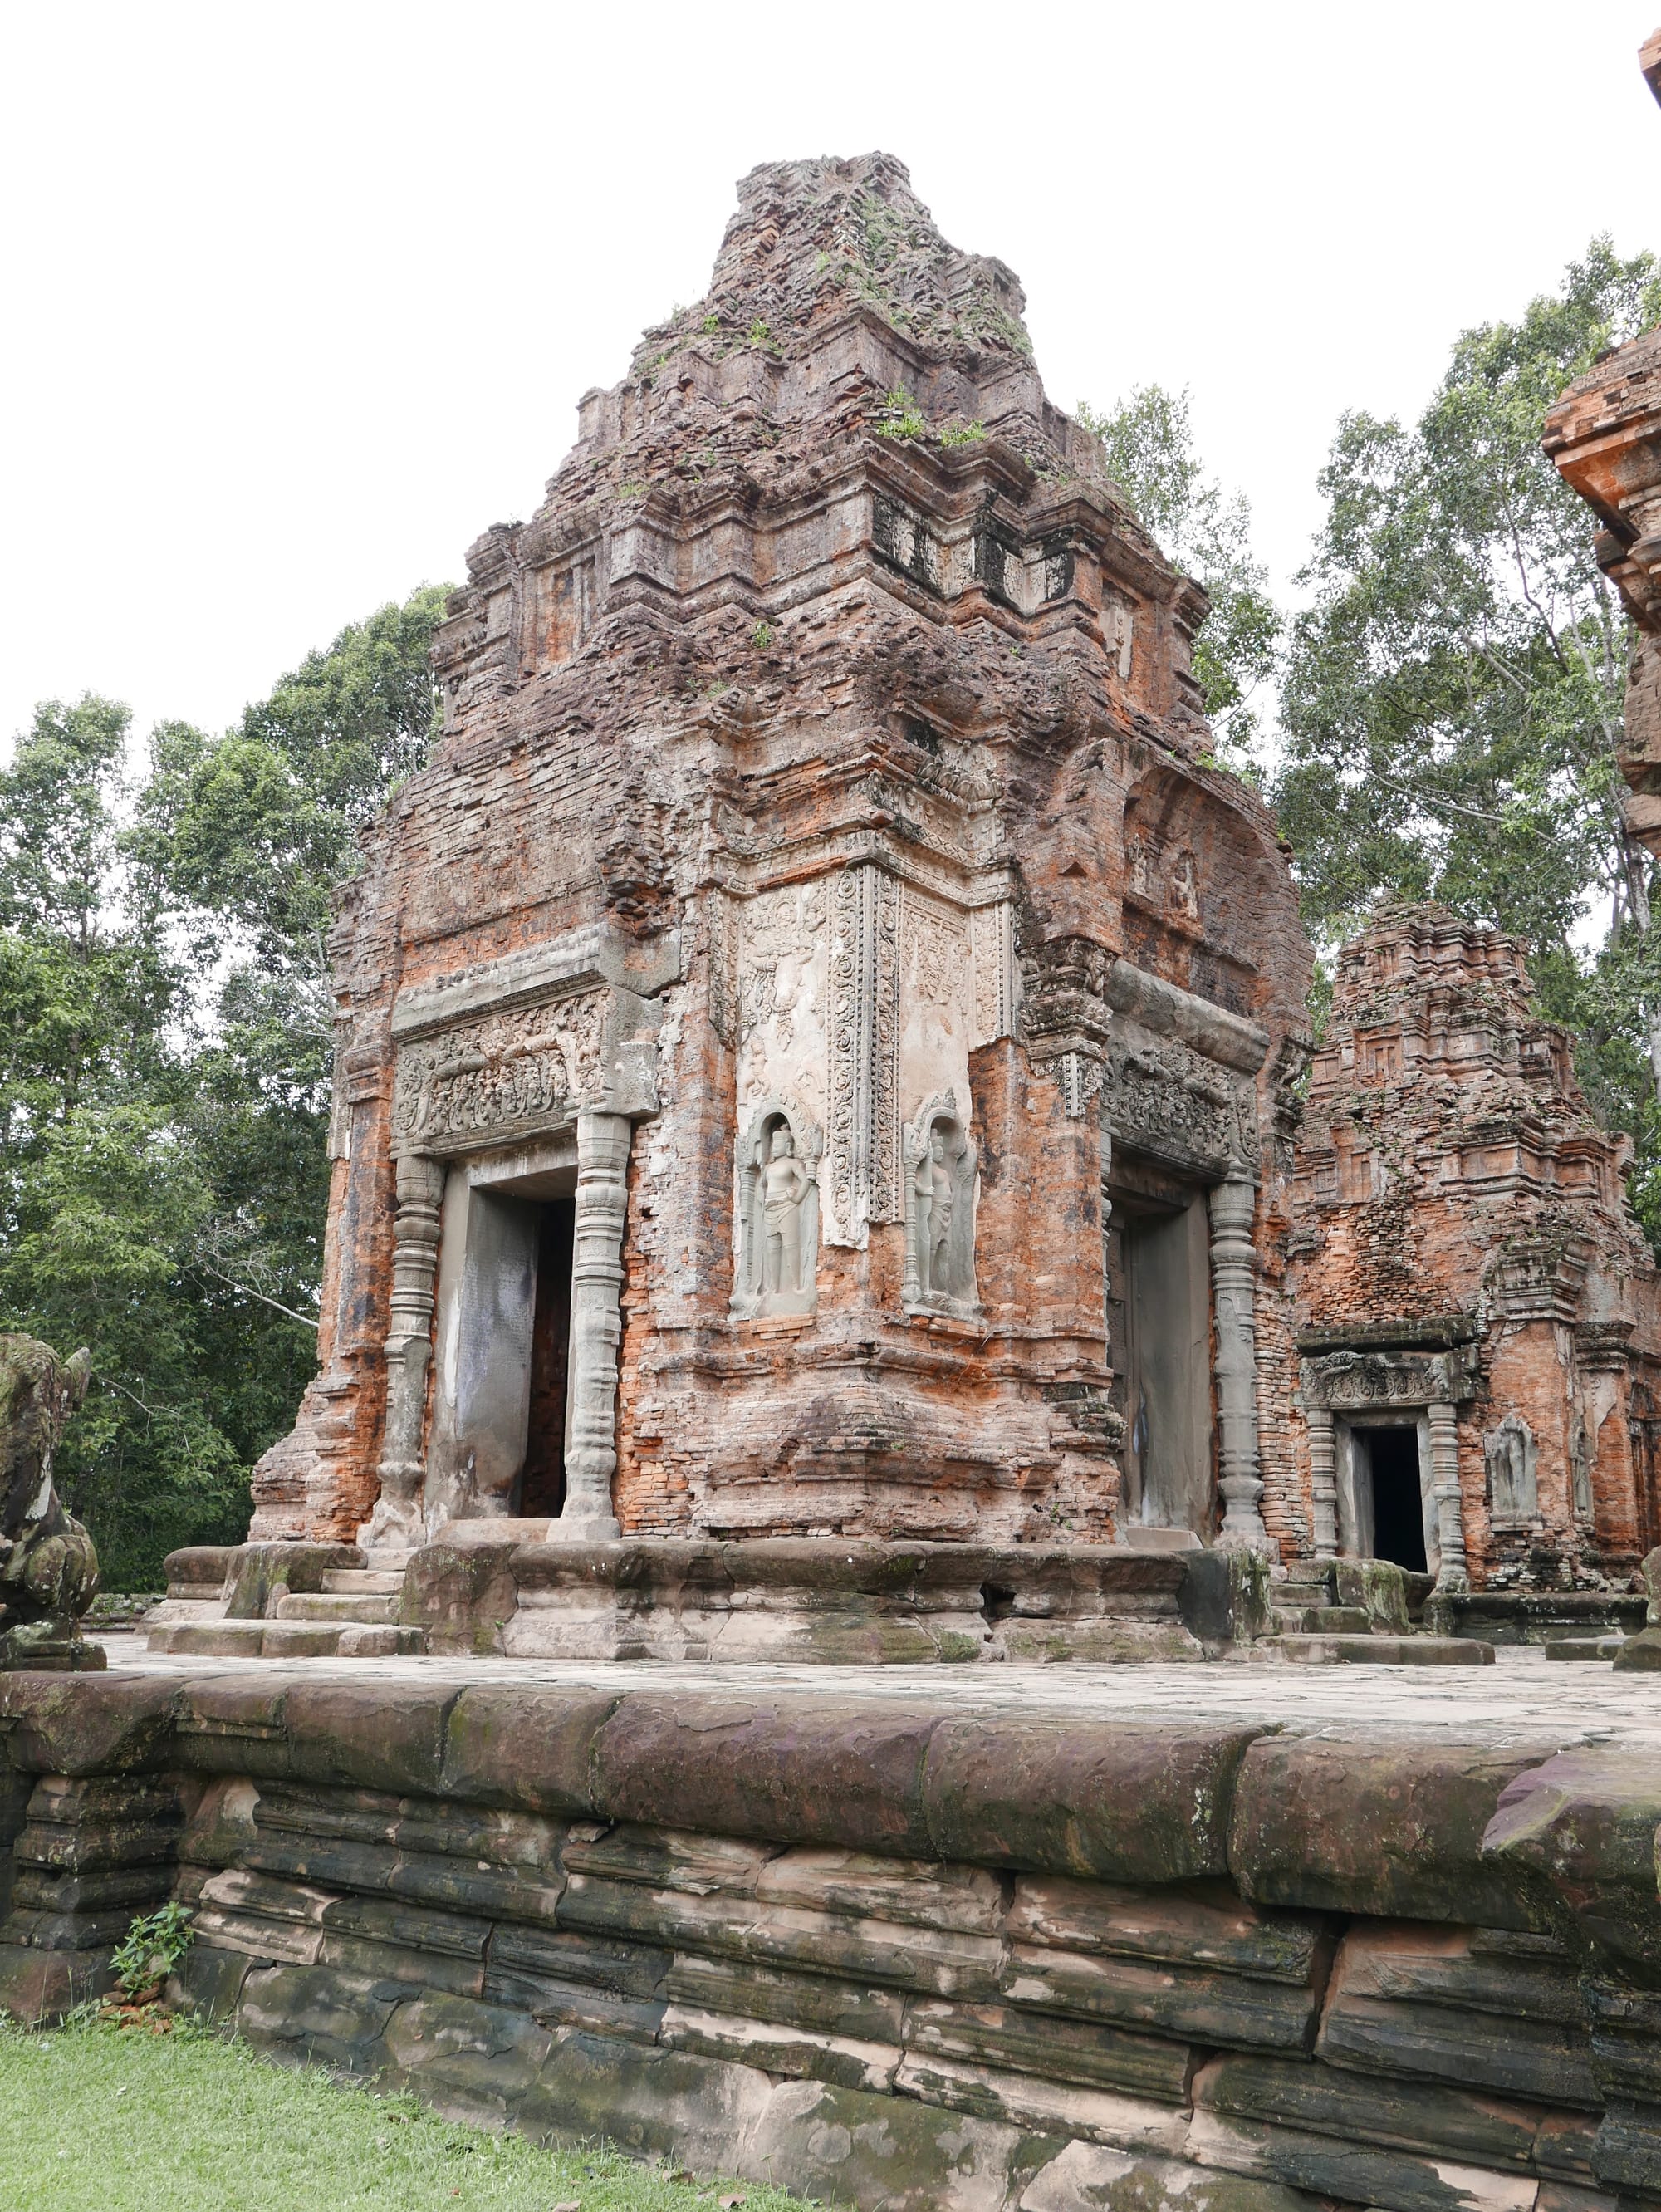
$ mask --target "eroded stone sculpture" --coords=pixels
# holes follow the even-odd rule
[[[1536,1475],[1537,1446],[1527,1423],[1513,1413],[1483,1437],[1483,1447],[1490,1510],[1496,1523],[1531,1523],[1538,1512]]]
[[[815,1125],[798,1109],[779,1103],[755,1113],[740,1149],[738,1205],[742,1232],[740,1259],[733,1302],[735,1311],[751,1316],[806,1316],[815,1310],[819,1239],[817,1167],[822,1140]]]
[[[907,1267],[904,1296],[907,1308],[972,1309],[975,1303],[974,1219],[975,1146],[956,1114],[955,1098],[949,1093],[944,1100],[925,1108],[906,1139]]]
[[[82,1638],[80,1621],[98,1589],[99,1571],[95,1550],[86,1529],[64,1510],[52,1484],[52,1455],[65,1424],[84,1395],[90,1370],[90,1355],[83,1349],[64,1361],[50,1346],[26,1335],[0,1334],[0,1668],[94,1670],[106,1666],[105,1653]]]

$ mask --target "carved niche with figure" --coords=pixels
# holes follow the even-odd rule
[[[740,1235],[731,1309],[738,1316],[808,1316],[815,1310],[819,1236],[818,1170],[823,1146],[822,1131],[797,1101],[775,1097],[762,1101],[753,1114],[738,1147],[737,1205]]]
[[[1538,1514],[1537,1467],[1538,1449],[1529,1425],[1519,1416],[1510,1413],[1493,1430],[1483,1435],[1483,1448],[1491,1516],[1494,1525],[1533,1523]]]
[[[928,1103],[907,1128],[903,1149],[906,1233],[903,1298],[906,1310],[971,1315],[978,1310],[974,1254],[974,1212],[977,1152],[960,1115],[954,1091]]]

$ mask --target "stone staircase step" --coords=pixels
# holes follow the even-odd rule
[[[1592,1636],[1564,1636],[1547,1638],[1544,1646],[1545,1658],[1559,1662],[1604,1662],[1614,1661],[1628,1640],[1623,1633],[1618,1632]]]
[[[343,1657],[380,1657],[423,1655],[427,1648],[427,1631],[423,1628],[392,1625],[344,1626],[340,1631],[337,1655]]]
[[[1383,1634],[1312,1634],[1277,1637],[1266,1647],[1270,1656],[1297,1664],[1356,1663],[1401,1666],[1478,1666],[1495,1663],[1494,1646],[1474,1638],[1444,1638],[1417,1633],[1403,1636]]]
[[[382,1572],[395,1572],[401,1575],[415,1555],[416,1547],[384,1545],[361,1547],[368,1571]]]
[[[1331,1577],[1289,1575],[1282,1581],[1275,1581],[1270,1584],[1276,1601],[1292,1604],[1325,1604],[1331,1601],[1333,1595],[1333,1582]]]
[[[333,1595],[396,1595],[402,1589],[404,1577],[402,1570],[387,1571],[367,1568],[325,1571],[323,1577],[323,1592]]]
[[[1371,1632],[1372,1620],[1365,1607],[1328,1605],[1313,1607],[1313,1618],[1309,1626],[1316,1632],[1340,1635],[1365,1635]]]
[[[179,1621],[161,1624],[147,1632],[147,1649],[149,1653],[180,1653],[214,1657],[259,1657],[265,1623],[261,1620],[229,1621],[221,1619],[211,1621]]]
[[[149,1650],[208,1657],[291,1658],[336,1656],[342,1625],[335,1621],[254,1620],[174,1625],[160,1629],[149,1638]]]
[[[398,1601],[395,1595],[321,1593],[289,1593],[278,1600],[276,1619],[280,1622],[385,1624],[396,1620]]]

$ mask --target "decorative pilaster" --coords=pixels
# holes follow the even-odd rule
[[[612,1507],[611,1486],[617,1465],[616,1430],[623,1242],[627,1206],[627,1173],[633,1127],[626,1115],[584,1111],[577,1121],[578,1173],[573,1269],[570,1445],[566,1456],[567,1493],[561,1516],[549,1530],[550,1541],[614,1540],[621,1532]]]
[[[1211,1189],[1209,1200],[1221,1472],[1224,1517],[1219,1541],[1226,1546],[1262,1548],[1268,1543],[1259,1505],[1264,1486],[1259,1474],[1255,1351],[1255,1249],[1251,1237],[1257,1192],[1251,1182],[1230,1179]]]
[[[404,1154],[397,1163],[397,1210],[388,1333],[385,1342],[386,1408],[379,1473],[380,1494],[360,1540],[366,1546],[416,1544],[422,1539],[424,1466],[421,1445],[430,1358],[434,1281],[445,1170],[442,1162],[418,1154]]]
[[[1433,1484],[1440,1559],[1435,1589],[1438,1595],[1464,1591],[1470,1587],[1463,1529],[1458,1461],[1458,1415],[1453,1403],[1433,1402],[1427,1407],[1429,1425]]]
[[[1318,1564],[1330,1564],[1337,1557],[1337,1529],[1335,1425],[1331,1411],[1325,1405],[1306,1404],[1306,1418],[1311,1457],[1314,1556]]]
[[[894,1222],[903,1218],[898,1093],[900,889],[895,879],[868,861],[846,869],[838,877],[833,898],[831,965],[831,1050],[827,1180],[832,1200],[833,1242],[864,1247],[869,1222]]]

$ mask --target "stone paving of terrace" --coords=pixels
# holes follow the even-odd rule
[[[140,1635],[102,1637],[112,1669],[162,1673],[197,1680],[216,1674],[262,1674],[312,1683],[325,1677],[361,1683],[435,1680],[715,1694],[733,1699],[798,1696],[822,1702],[865,1699],[1004,1715],[1028,1712],[1198,1724],[1234,1719],[1318,1730],[1422,1734],[1492,1742],[1547,1737],[1562,1747],[1578,1743],[1661,1748],[1661,1686],[1648,1674],[1616,1675],[1607,1666],[1549,1662],[1537,1648],[1500,1648],[1494,1667],[1449,1669],[1343,1664],[1313,1667],[1246,1662],[1191,1665],[1014,1667],[998,1671],[958,1666],[827,1667],[416,1657],[289,1662],[147,1654]]]

